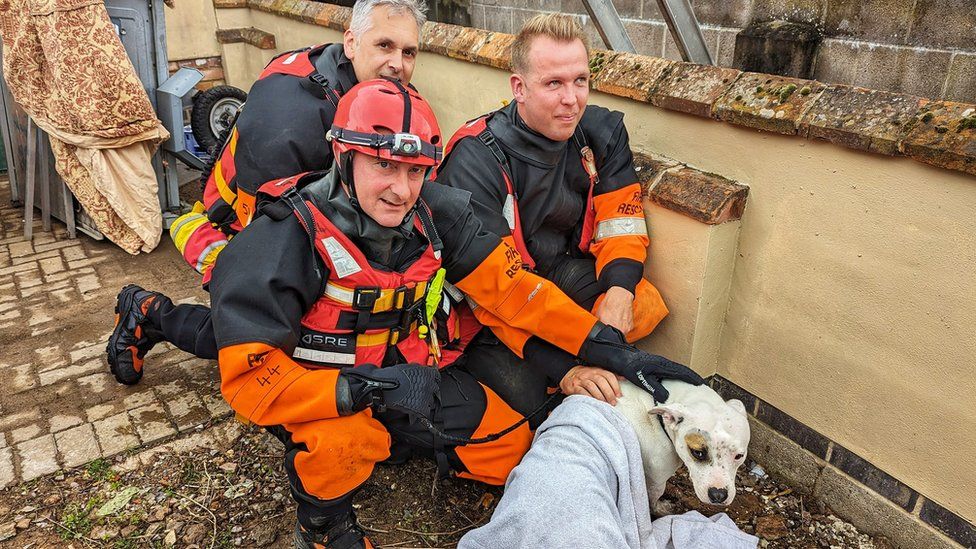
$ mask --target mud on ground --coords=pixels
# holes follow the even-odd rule
[[[281,467],[279,442],[258,429],[243,429],[226,420],[217,426],[236,431],[236,439],[218,449],[207,443],[183,452],[155,452],[140,459],[147,465],[135,466],[139,456],[96,460],[77,470],[59,473],[0,491],[0,548],[97,547],[127,548],[146,547],[291,547],[295,509],[287,490],[287,479]],[[503,490],[456,478],[435,480],[436,468],[429,460],[415,458],[403,466],[380,466],[354,502],[360,522],[369,531],[371,539],[383,547],[453,547],[465,532],[487,521]],[[770,478],[747,473],[744,466],[738,477],[739,494],[727,511],[741,529],[761,537],[761,548],[841,548],[886,549],[892,546],[882,539],[859,534],[854,527],[832,516],[829,511]],[[698,502],[685,474],[673,479],[665,496],[680,510],[697,509],[708,516],[721,510]]]

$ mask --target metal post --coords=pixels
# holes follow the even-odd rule
[[[37,142],[35,135],[39,128],[36,127],[32,119],[28,118],[27,133],[27,155],[26,166],[25,199],[24,203],[25,213],[25,220],[24,235],[28,240],[32,240],[33,228],[33,216],[35,189],[37,166],[37,152],[36,148]]]
[[[667,24],[673,39],[683,59],[689,62],[706,65],[712,65],[713,61],[707,48],[699,25],[689,0],[657,0],[659,9]]]
[[[46,132],[35,126],[35,132],[37,139],[37,150],[36,157],[38,161],[37,163],[40,170],[40,187],[41,209],[42,227],[45,232],[50,232],[52,228],[51,217],[50,165],[49,160],[48,143],[46,139]]]
[[[610,0],[582,0],[583,4],[607,47],[612,50],[625,52],[636,53],[636,50],[625,29],[615,8]]]

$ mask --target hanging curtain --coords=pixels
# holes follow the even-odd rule
[[[3,72],[13,97],[35,122],[49,134],[58,172],[105,236],[131,254],[151,250],[158,244],[162,229],[162,219],[151,155],[168,134],[158,119],[101,0],[0,0],[0,33],[3,43]]]

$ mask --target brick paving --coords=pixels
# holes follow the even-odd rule
[[[107,241],[98,241],[79,233],[78,239],[68,239],[64,225],[54,220],[52,233],[43,231],[35,211],[34,239],[28,242],[23,235],[23,209],[12,205],[8,181],[0,179],[0,488],[85,464],[92,460],[159,445],[197,430],[199,426],[231,415],[219,394],[216,363],[198,359],[163,343],[148,354],[144,379],[133,388],[118,384],[110,374],[105,358],[105,342],[113,324],[115,295],[128,282],[165,293],[177,302],[207,303],[207,294],[199,288],[199,277],[183,262],[167,234],[154,252],[131,256]]]

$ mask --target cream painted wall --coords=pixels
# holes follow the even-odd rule
[[[176,2],[176,8],[164,7],[166,32],[167,36],[167,52],[169,60],[180,60],[219,56],[221,52],[220,46],[216,39],[215,32],[217,27],[215,12],[211,0],[184,0]]]
[[[262,50],[247,44],[224,44],[225,69],[228,84],[248,90],[266,65],[277,53],[323,43],[340,42],[343,34],[335,30],[299,22],[264,12],[241,9],[218,10],[218,21],[221,28],[252,26],[275,35],[277,50]]]
[[[976,418],[976,188],[976,178],[907,160],[863,153],[820,142],[756,132],[597,94],[592,101],[625,111],[634,149],[654,151],[751,185],[742,225],[718,372],[868,460],[925,495],[970,520],[976,520],[976,430],[970,428]]]
[[[675,309],[699,312],[694,323],[676,314],[662,330],[653,346],[689,354],[688,345],[716,355],[718,372],[868,460],[926,496],[973,522],[976,516],[976,380],[976,179],[904,159],[867,154],[825,143],[763,133],[594,92],[591,102],[623,111],[635,150],[663,155],[750,185],[751,191],[742,224],[707,233],[701,225],[670,212],[651,216],[652,247],[649,274]],[[500,106],[510,95],[505,72],[424,52],[413,81],[434,106],[445,134],[467,119]],[[281,50],[338,38],[337,32],[252,11],[256,27],[275,33]],[[248,47],[241,56],[254,77],[271,54]],[[731,280],[729,306],[714,302],[723,287],[696,283],[695,277]],[[722,326],[709,333],[692,331],[703,324]],[[705,306],[688,304],[704,296]],[[688,296],[696,285],[702,290],[698,296]],[[733,257],[722,266],[718,258]]]

